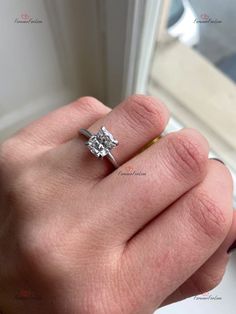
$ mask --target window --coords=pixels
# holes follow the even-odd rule
[[[168,131],[175,130],[183,126],[197,128],[208,138],[211,147],[212,155],[220,158],[227,164],[235,179],[236,165],[236,91],[235,85],[236,77],[236,64],[235,23],[236,7],[234,2],[229,0],[223,3],[219,1],[173,0],[168,5],[166,1],[161,14],[165,17],[165,23],[163,29],[159,32],[153,57],[153,61],[148,89],[149,93],[162,99],[169,107],[173,115],[168,127]],[[236,190],[234,194],[236,200]]]

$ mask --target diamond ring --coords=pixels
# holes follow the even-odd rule
[[[115,168],[118,168],[118,164],[113,156],[110,151],[119,144],[118,143],[118,142],[108,130],[107,130],[103,125],[96,134],[93,134],[89,131],[85,129],[80,129],[80,133],[86,137],[88,138],[88,140],[85,144],[93,155],[94,155],[98,158],[102,159],[103,157],[107,157],[111,163],[112,163]]]

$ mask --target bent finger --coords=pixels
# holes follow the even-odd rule
[[[232,179],[226,167],[220,164],[210,163],[208,173],[205,180],[186,194],[150,223],[133,238],[129,242],[124,256],[124,260],[128,260],[130,265],[136,265],[131,269],[127,267],[128,271],[132,273],[132,278],[137,278],[136,284],[143,293],[145,298],[149,298],[149,302],[156,306],[160,304],[199,269],[220,246],[226,237],[232,224],[233,211],[232,210]],[[146,295],[147,291],[152,291],[151,295]]]

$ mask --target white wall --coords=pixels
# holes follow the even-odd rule
[[[159,9],[159,0],[39,0],[14,0],[8,1],[0,0],[0,139],[4,138],[23,125],[54,108],[62,105],[82,95],[92,95],[112,106],[116,105],[123,97],[133,92],[144,90],[148,72],[148,68],[155,36],[155,26]],[[16,23],[16,19],[23,20],[28,16],[43,23]]]

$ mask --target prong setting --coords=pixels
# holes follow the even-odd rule
[[[86,144],[91,152],[92,153],[98,158],[102,158],[109,154],[112,149],[118,145],[118,140],[116,140],[110,132],[103,126],[102,126],[97,133],[97,134],[92,135],[86,143]]]

